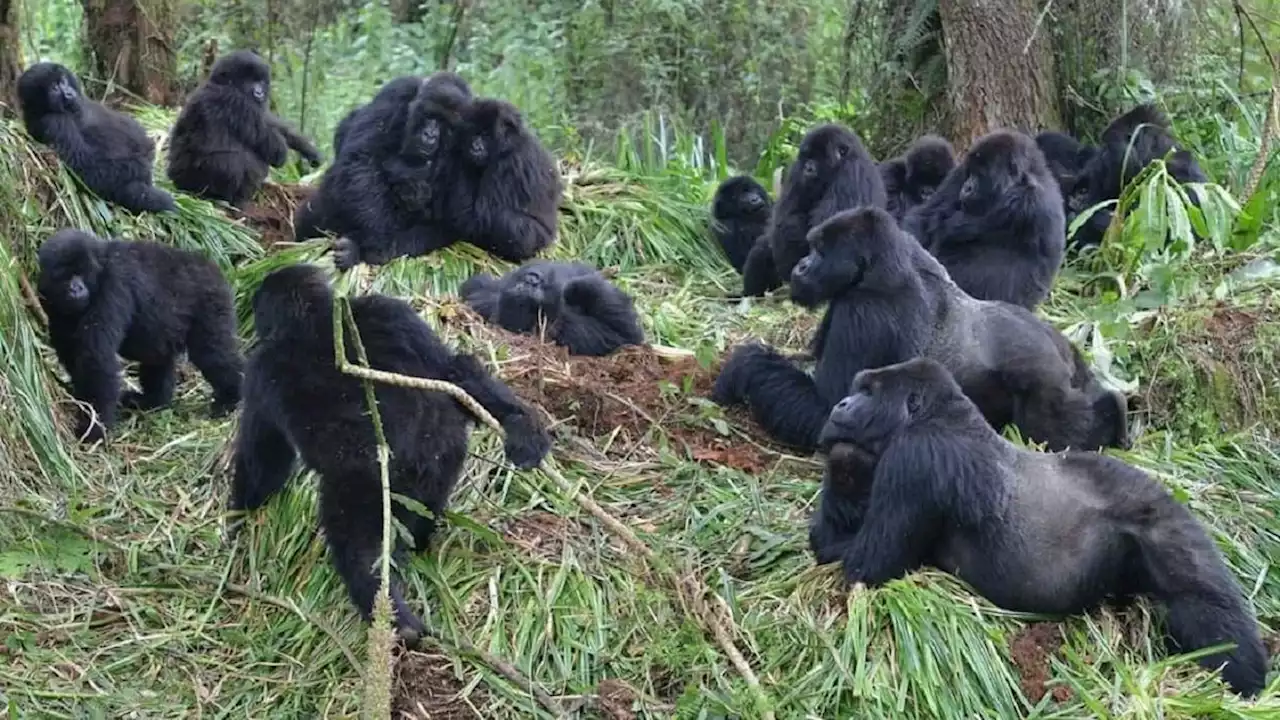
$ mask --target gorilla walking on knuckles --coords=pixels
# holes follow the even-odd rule
[[[62,65],[46,62],[30,66],[19,79],[18,90],[25,127],[33,139],[54,149],[60,160],[73,170],[89,189],[102,198],[136,213],[176,211],[176,205],[169,194],[153,186],[154,143],[135,119],[86,98],[77,77]]]
[[[765,232],[773,204],[766,190],[752,176],[740,175],[726,179],[718,187],[712,203],[712,230],[734,269],[741,274],[752,248]]]
[[[1122,600],[1148,594],[1168,607],[1166,624],[1176,652],[1190,652],[1226,643],[1234,646],[1199,659],[1208,670],[1222,669],[1222,678],[1239,694],[1254,696],[1265,686],[1267,658],[1252,611],[1216,546],[1190,512],[1148,475],[1112,457],[1084,452],[1049,454],[1023,450],[997,435],[943,366],[930,360],[918,359],[856,375],[849,395],[836,406],[822,432],[821,443],[831,455],[813,535],[819,563],[841,561],[846,582],[880,585],[929,563],[960,578],[996,605],[1013,611],[1061,615],[1086,611],[1110,597]],[[833,488],[853,489],[866,500],[862,509],[845,505],[846,495],[828,493]]]
[[[262,58],[249,51],[237,51],[221,58],[214,64],[209,79],[189,97],[171,131],[168,153],[168,176],[178,188],[206,199],[220,200],[242,209],[254,196],[269,174],[269,167],[280,167],[286,162],[288,149],[293,149],[315,168],[324,160],[310,141],[299,134],[269,111],[270,68]]]
[[[1065,252],[1065,222],[1061,192],[1042,154],[1032,139],[1018,132],[996,131],[981,138],[926,203],[908,213],[904,226],[939,260],[959,287],[977,299],[1002,301],[1033,309],[1048,296]]]
[[[232,292],[216,265],[200,255],[152,242],[104,241],[87,233],[70,229],[59,231],[39,247],[39,299],[48,317],[51,345],[70,376],[74,397],[92,407],[93,414],[81,417],[76,435],[92,443],[114,425],[118,403],[129,409],[148,410],[171,403],[176,381],[176,360],[184,350],[214,390],[213,408],[216,415],[231,411],[239,400],[243,361],[239,355]],[[139,362],[142,392],[120,395],[120,363],[117,355]]]
[[[866,208],[839,214],[810,232],[811,252],[796,266],[791,278],[791,298],[807,308],[828,305],[811,347],[817,364],[812,377],[776,351],[758,343],[738,347],[724,364],[712,397],[722,405],[745,403],[758,423],[779,441],[808,450],[814,449],[831,408],[843,397],[857,372],[924,356],[944,363],[994,428],[1015,424],[1024,435],[1053,449],[1090,449],[1127,444],[1126,401],[1121,394],[1106,390],[1097,382],[1077,350],[1062,334],[1020,306],[976,300],[957,288],[938,263],[882,209]]]
[[[580,263],[534,261],[516,269],[499,279],[485,273],[474,276],[464,283],[461,292],[464,301],[486,319],[513,333],[538,333],[541,324],[546,326],[548,339],[577,355],[600,356],[609,354],[624,346],[643,344],[644,336],[632,299],[602,276],[596,269]]]
[[[826,124],[809,131],[801,142],[797,158],[788,170],[778,201],[774,206],[767,234],[770,257],[765,256],[762,248],[753,249],[744,269],[744,295],[760,295],[778,287],[790,277],[792,269],[807,252],[806,236],[810,230],[841,211],[867,206],[885,208],[887,201],[884,185],[878,168],[855,133],[840,125]]]
[[[298,264],[269,274],[252,299],[258,341],[244,379],[245,403],[237,435],[230,509],[255,510],[286,485],[297,457],[320,476],[319,514],[334,565],[346,584],[351,600],[367,621],[380,583],[372,568],[381,548],[382,512],[377,444],[361,381],[334,367],[333,294],[320,268]],[[351,309],[371,367],[389,372],[456,383],[502,423],[507,459],[524,470],[536,466],[549,451],[550,438],[540,420],[504,384],[490,376],[473,356],[451,352],[407,303],[377,294],[351,299]],[[418,501],[433,515],[426,518],[397,503],[392,512],[408,530],[416,550],[426,549],[463,467],[473,415],[445,393],[377,384],[376,399],[390,449],[390,490]],[[398,632],[410,647],[419,641],[425,625],[405,602],[398,577],[390,588]],[[353,337],[348,329],[346,346],[350,361],[356,362]],[[401,557],[408,549],[401,540],[395,550]]]

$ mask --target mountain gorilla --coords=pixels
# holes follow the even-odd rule
[[[885,185],[887,200],[886,208],[900,223],[908,212],[928,200],[956,165],[954,149],[948,141],[936,135],[926,135],[917,139],[908,149],[902,158],[888,161],[880,166]]]
[[[1018,132],[998,131],[982,137],[927,202],[910,212],[904,226],[943,264],[956,285],[977,299],[1002,301],[1032,309],[1047,297],[1062,261],[1065,248],[1065,218],[1060,190],[1041,153],[1032,139]]]
[[[751,250],[766,229],[773,204],[766,190],[752,176],[740,175],[726,179],[718,188],[712,203],[713,232],[735,270],[741,273]]]
[[[791,274],[793,268],[807,252],[806,235],[810,230],[841,211],[867,206],[884,208],[888,202],[880,172],[855,133],[841,125],[827,124],[810,130],[802,140],[797,157],[787,172],[779,198],[773,209],[767,235],[775,271],[770,274],[760,269],[767,262],[760,252],[752,252],[744,272],[744,295],[760,295],[781,285]]]
[[[919,359],[857,374],[848,396],[834,408],[820,438],[831,453],[820,508],[814,523],[818,562],[840,561],[848,583],[883,584],[928,563],[960,578],[997,606],[1014,611],[1060,615],[1086,611],[1110,596],[1122,599],[1149,594],[1168,607],[1167,626],[1176,652],[1189,652],[1230,642],[1235,646],[1199,660],[1210,671],[1222,667],[1222,678],[1239,694],[1254,696],[1265,686],[1267,659],[1253,614],[1217,548],[1191,513],[1145,473],[1111,457],[1083,452],[1047,454],[1023,450],[997,435],[943,367],[931,360]],[[856,488],[863,500],[862,508],[843,507],[840,493],[828,495],[827,488]]]
[[[463,239],[503,260],[515,263],[524,262],[555,242],[558,228],[558,208],[563,189],[555,160],[525,126],[519,110],[508,102],[480,98],[463,111],[463,130],[459,145],[462,151],[458,181],[451,199],[451,216]]]
[[[1181,183],[1205,183],[1208,179],[1193,156],[1185,150],[1178,150],[1171,132],[1168,118],[1153,105],[1145,104],[1136,107],[1113,121],[1103,133],[1101,147],[1082,170],[1068,198],[1068,211],[1072,219],[1087,208],[1119,198],[1124,188],[1154,160],[1166,158],[1169,175]],[[1104,208],[1092,214],[1071,238],[1074,247],[1091,247],[1101,243],[1114,213],[1114,208]],[[1194,192],[1189,192],[1190,200],[1199,202]]]
[[[1043,154],[1051,173],[1058,182],[1065,209],[1071,192],[1075,185],[1077,178],[1089,162],[1097,153],[1098,149],[1081,143],[1069,134],[1053,131],[1044,131],[1035,136],[1035,142]]]
[[[135,119],[85,98],[79,82],[73,73],[61,65],[45,62],[31,66],[19,77],[18,90],[24,123],[28,134],[36,141],[51,147],[62,161],[98,196],[136,213],[174,211],[177,207],[169,194],[153,186],[154,143]]]
[[[368,620],[380,582],[372,569],[381,547],[382,518],[377,444],[361,381],[336,369],[334,360],[332,292],[321,270],[311,265],[294,265],[269,274],[253,298],[254,319],[259,340],[245,375],[245,408],[239,423],[230,506],[231,510],[256,510],[286,484],[297,456],[320,476],[320,517],[334,565],[347,586],[351,601]],[[504,425],[506,457],[519,468],[534,468],[549,451],[550,439],[541,422],[505,385],[490,376],[473,356],[451,352],[405,302],[377,295],[352,299],[351,310],[372,368],[418,377],[444,380],[460,386]],[[425,549],[464,465],[472,416],[457,401],[443,393],[379,384],[375,392],[390,449],[390,490],[418,501],[433,515],[426,518],[397,503],[394,516],[408,529],[416,550]],[[390,588],[399,633],[409,646],[416,645],[425,626],[405,602],[397,577]],[[353,340],[348,333],[346,346],[350,360],[355,363]],[[399,540],[396,551],[402,557],[407,545]]]
[[[323,158],[308,139],[300,135],[269,111],[270,69],[263,59],[250,51],[237,51],[219,59],[213,66],[209,79],[189,97],[172,129],[169,141],[168,176],[178,188],[206,199],[220,200],[241,208],[254,196],[269,174],[269,167],[280,167],[285,163],[289,149],[296,150],[313,168],[322,164]]]
[[[814,448],[830,410],[846,393],[855,373],[923,356],[943,362],[996,429],[1014,423],[1024,435],[1053,449],[1123,446],[1127,440],[1125,397],[1100,386],[1073,345],[1053,328],[1019,306],[975,300],[952,283],[943,268],[882,209],[866,208],[839,214],[810,232],[811,252],[796,266],[791,278],[792,299],[809,309],[829,303],[811,347],[817,364],[812,378],[776,351],[759,344],[741,346],[727,359],[715,384],[713,399],[723,405],[746,403],[755,419],[777,440],[809,451]]]
[[[57,357],[70,376],[74,397],[92,407],[94,413],[81,418],[76,434],[88,442],[97,441],[114,425],[118,403],[129,409],[148,410],[171,403],[176,382],[175,365],[183,350],[214,389],[214,414],[229,412],[238,403],[243,362],[238,350],[232,292],[216,265],[202,256],[157,243],[105,241],[79,230],[65,229],[44,241],[38,252],[40,301],[49,319],[49,337]],[[139,362],[142,392],[120,395],[120,363],[117,355]]]
[[[486,273],[474,276],[464,283],[461,292],[464,301],[486,319],[512,332],[534,334],[545,324],[548,339],[568,349],[571,354],[598,356],[607,355],[624,346],[643,344],[644,336],[632,299],[612,284],[593,268],[579,263],[536,261],[515,269],[500,279]]]

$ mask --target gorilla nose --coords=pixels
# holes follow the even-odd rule
[[[856,401],[853,397],[845,397],[838,402],[834,409],[835,412],[843,414],[849,412],[853,407]]]
[[[809,256],[804,256],[796,265],[793,271],[793,274],[806,274],[812,264],[812,261]]]

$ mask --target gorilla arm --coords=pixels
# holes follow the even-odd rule
[[[575,354],[592,355],[605,355],[621,346],[643,344],[644,338],[633,305],[628,297],[602,277],[593,273],[568,280],[562,290],[562,305],[558,321],[557,342],[571,349]]]

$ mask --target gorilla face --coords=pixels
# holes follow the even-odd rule
[[[806,186],[823,183],[834,175],[836,169],[842,164],[853,148],[852,140],[845,129],[834,125],[821,127],[807,135],[800,145],[797,161],[801,170],[801,183]]]
[[[66,230],[58,233],[43,244],[39,250],[40,277],[38,283],[38,294],[61,314],[78,315],[86,311],[98,288],[101,266],[100,253],[104,247],[99,240],[78,231]]]
[[[213,84],[236,88],[252,99],[256,103],[265,107],[268,101],[270,89],[270,68],[262,58],[250,51],[237,51],[218,59],[211,72],[209,82]]]
[[[843,452],[854,452],[866,458],[878,458],[884,453],[890,442],[906,430],[929,419],[948,406],[966,406],[964,395],[948,371],[935,361],[918,358],[882,368],[859,371],[851,383],[850,393],[834,407],[820,436],[819,445],[829,450],[841,445],[853,446]]]
[[[469,140],[466,146],[466,158],[475,167],[484,167],[516,151],[520,145],[523,134],[522,119],[516,107],[501,101],[485,99],[472,102],[463,115],[463,120]]]
[[[1034,142],[1024,136],[1010,132],[994,132],[981,139],[970,151],[961,166],[965,179],[959,193],[959,205],[967,212],[980,212],[997,203],[1010,192],[1012,187],[1024,181],[1027,175],[1036,168],[1027,167],[1035,157],[1043,165],[1043,156]]]
[[[863,286],[881,276],[893,276],[897,265],[909,261],[902,246],[902,232],[889,214],[878,208],[860,208],[839,213],[815,228],[808,235],[811,251],[793,269],[790,281],[792,300],[805,307],[812,308],[837,297],[849,290]]]
[[[537,265],[522,268],[511,274],[498,298],[497,317],[499,324],[514,332],[529,332],[535,329],[540,319],[550,323],[556,319],[562,295],[561,289],[553,273]]]

